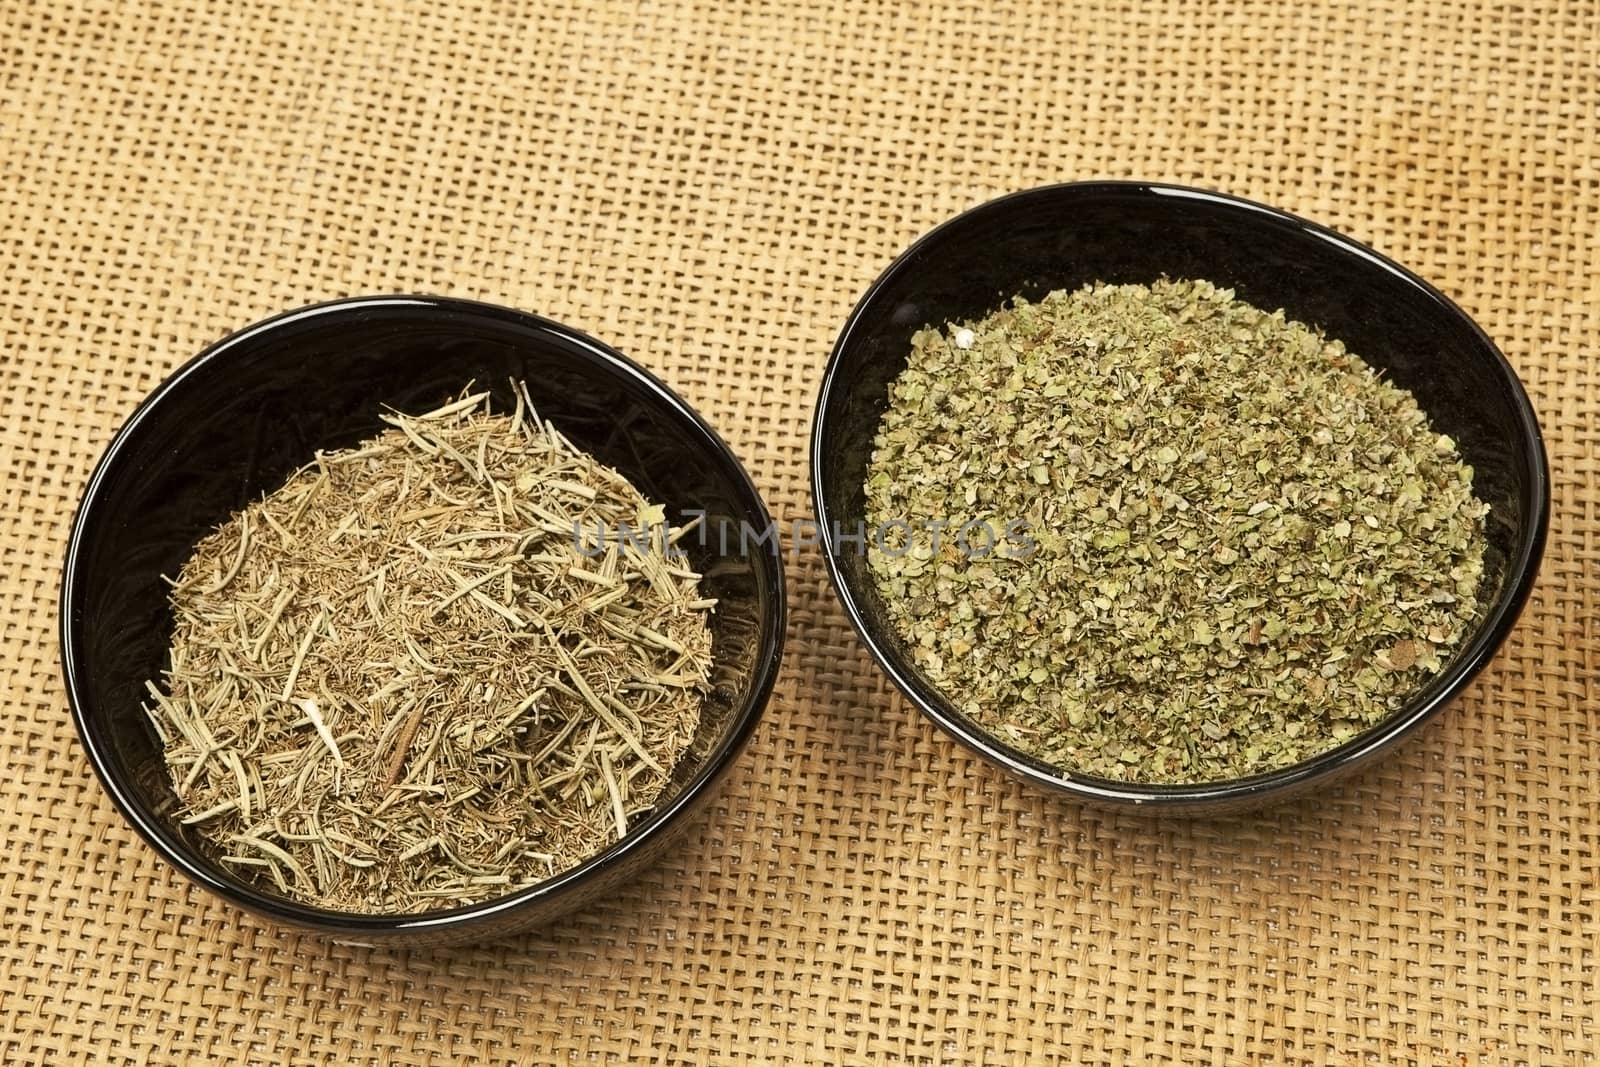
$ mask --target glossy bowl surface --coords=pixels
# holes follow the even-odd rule
[[[1509,634],[1533,584],[1545,541],[1549,504],[1549,468],[1535,413],[1514,371],[1487,336],[1448,298],[1413,274],[1370,249],[1319,225],[1261,205],[1204,190],[1142,183],[1101,182],[1058,185],[1021,192],[975,207],[925,235],[889,265],[857,304],[836,341],[818,399],[811,445],[814,498],[828,570],[847,614],[881,668],[922,712],[977,754],[1028,781],[1091,801],[1211,811],[1262,804],[1352,770],[1383,753],[1438,712],[1474,678]],[[1326,753],[1274,773],[1196,785],[1137,785],[1064,772],[1006,745],[952,706],[920,672],[887,619],[862,553],[838,534],[855,532],[864,519],[863,479],[889,386],[907,363],[911,334],[924,325],[981,317],[1018,293],[1033,299],[1093,282],[1148,283],[1162,276],[1205,279],[1235,289],[1240,298],[1320,327],[1413,393],[1437,429],[1454,437],[1476,473],[1475,490],[1489,505],[1489,601],[1476,629],[1445,669],[1389,719]]]
[[[495,391],[496,405],[510,411],[512,378],[524,379],[539,411],[578,445],[621,471],[675,520],[702,508],[710,521],[765,527],[769,518],[756,489],[728,446],[689,406],[656,378],[609,347],[548,319],[486,304],[434,297],[353,298],[291,311],[242,330],[207,349],[164,381],[118,431],[93,474],[75,519],[65,563],[61,602],[61,642],[66,690],[81,740],[101,781],[128,820],[168,861],[203,887],[263,917],[360,941],[440,942],[483,939],[548,920],[607,891],[668,848],[710,798],[754,730],[771,691],[781,654],[786,615],[779,550],[719,554],[717,539],[684,542],[719,605],[713,617],[713,669],[701,726],[661,802],[608,851],[540,884],[484,904],[412,916],[355,915],[313,908],[261,891],[212,862],[173,814],[176,801],[155,736],[141,708],[142,685],[165,667],[171,620],[162,575],[176,574],[198,539],[252,499],[272,490],[319,449],[346,447],[382,429],[381,410],[424,411],[448,400],[471,382]]]

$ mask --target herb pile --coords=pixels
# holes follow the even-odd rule
[[[623,477],[576,448],[538,418],[521,387],[513,415],[490,415],[485,394],[470,395],[422,416],[386,415],[392,428],[350,450],[323,453],[276,491],[241,511],[199,544],[170,591],[175,624],[164,687],[149,683],[148,715],[158,731],[185,816],[236,872],[300,901],[339,910],[408,914],[480,901],[548,877],[604,849],[655,801],[697,728],[712,644],[696,575],[669,550],[682,534]],[[648,546],[615,537],[592,559],[579,550],[574,523],[588,529],[651,528]]]
[[[865,486],[868,523],[938,524],[1030,522],[1034,550],[1025,559],[963,551],[949,538],[936,549],[925,535],[869,547],[869,564],[894,624],[922,670],[959,709],[1012,745],[1066,770],[1137,782],[1201,782],[1265,771],[1306,759],[1381,721],[1442,665],[1473,622],[1484,561],[1483,505],[1452,440],[1434,431],[1412,397],[1314,328],[1256,308],[1204,281],[1161,281],[1149,286],[1097,284],[1030,303],[1020,298],[982,321],[920,330],[881,422]]]

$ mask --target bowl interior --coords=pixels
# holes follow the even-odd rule
[[[889,622],[861,552],[838,551],[829,534],[834,521],[851,531],[864,516],[863,481],[889,385],[907,363],[911,334],[924,325],[981,317],[1019,293],[1031,299],[1094,282],[1148,283],[1162,276],[1202,278],[1235,289],[1239,298],[1320,327],[1414,395],[1437,429],[1452,436],[1475,471],[1475,492],[1492,507],[1487,524],[1489,557],[1480,630],[1438,677],[1392,720],[1373,729],[1386,735],[1414,724],[1480,667],[1509,629],[1525,596],[1543,537],[1547,479],[1543,447],[1524,391],[1496,349],[1468,318],[1425,283],[1364,248],[1315,225],[1250,203],[1193,190],[1118,182],[1048,187],[1012,195],[974,209],[932,232],[891,265],[858,305],[838,340],[819,403],[813,445],[816,502],[831,570],[848,612],[878,659],[913,700],[959,738],[1030,778],[1078,791],[1096,791],[1111,799],[1198,799],[1213,789],[1125,785],[1066,775],[997,741],[954,709],[921,674]],[[1245,788],[1265,789],[1286,778],[1319,773],[1334,753],[1265,777]],[[1341,748],[1360,749],[1374,742],[1371,730]]]
[[[129,421],[98,469],[80,511],[68,560],[63,609],[63,649],[71,698],[96,764],[120,803],[148,837],[198,876],[257,907],[256,891],[206,859],[196,836],[169,817],[177,804],[155,736],[140,706],[144,683],[165,667],[171,621],[163,575],[175,575],[200,537],[312,458],[315,450],[348,446],[385,428],[378,418],[383,410],[424,411],[458,394],[470,382],[492,390],[497,408],[512,410],[511,379],[524,380],[539,412],[578,445],[622,472],[678,521],[688,509],[705,509],[709,521],[765,527],[766,512],[744,472],[719,438],[659,383],[605,347],[554,323],[502,309],[456,301],[388,298],[326,305],[276,318],[227,339],[175,374]],[[718,607],[712,618],[714,664],[701,725],[653,816],[637,820],[628,839],[649,833],[676,798],[737,751],[767,696],[782,637],[781,577],[776,553],[719,554],[716,537],[702,545],[692,535],[683,542]],[[297,921],[316,911],[286,904]]]

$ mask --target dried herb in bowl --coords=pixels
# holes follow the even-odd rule
[[[295,900],[345,912],[410,913],[482,901],[547,878],[605,849],[659,796],[698,723],[712,643],[696,574],[669,550],[684,529],[668,530],[662,509],[539,419],[521,386],[512,415],[490,414],[487,393],[468,395],[425,415],[386,415],[390,429],[348,450],[325,453],[200,542],[172,586],[174,630],[165,685],[149,684],[148,714],[158,733],[184,812],[224,865]],[[644,533],[580,547],[577,530],[622,530]]]
[[[1006,742],[1065,770],[1130,781],[1198,783],[1286,767],[1332,747],[1387,717],[1439,667],[1472,626],[1484,561],[1483,505],[1452,440],[1434,431],[1412,397],[1317,329],[1250,305],[1202,280],[1162,280],[1150,285],[1097,285],[1012,304],[980,321],[919,330],[881,422],[865,485],[868,524],[913,535],[869,544],[869,568],[896,630],[922,670],[960,710]],[[1008,528],[1027,522],[1032,550],[1015,559],[984,539],[936,541],[926,533],[980,522],[989,530]]]

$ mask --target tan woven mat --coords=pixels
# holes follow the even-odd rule
[[[433,5],[0,0],[0,909],[0,1063],[986,1062],[1492,1065],[1593,1062],[1600,1044],[1600,741],[1594,706],[1600,507],[1600,268],[1600,8],[1591,3],[1173,2],[687,2]],[[204,344],[271,311],[337,295],[401,290],[484,298],[546,313],[608,339],[678,386],[732,442],[783,520],[809,514],[805,431],[834,332],[865,285],[914,236],[965,207],[1011,189],[1095,175],[1177,180],[1250,196],[1324,221],[1393,255],[1458,299],[1508,352],[1541,412],[1556,472],[1554,522],[1541,583],[1511,643],[1460,703],[1380,767],[1306,801],[1255,818],[1157,823],[1088,811],[1010,783],[963,753],[893,694],[849,630],[812,549],[790,568],[792,620],[785,671],[765,721],[728,790],[680,851],[615,896],[541,932],[480,949],[426,954],[345,947],[261,925],[176,877],[125,825],[90,773],[71,726],[57,667],[56,596],[69,515],[99,452],[142,394]]]

